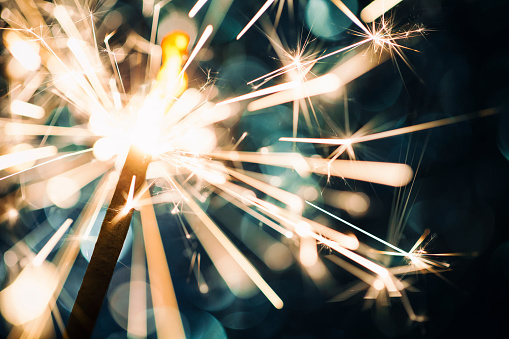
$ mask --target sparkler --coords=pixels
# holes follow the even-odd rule
[[[17,1],[2,10],[2,19],[10,26],[4,29],[4,43],[11,56],[7,67],[11,77],[5,106],[11,117],[2,121],[7,152],[0,156],[0,169],[8,172],[0,179],[7,185],[21,184],[3,199],[0,220],[14,224],[20,210],[26,206],[34,210],[54,205],[65,210],[78,202],[81,189],[101,177],[92,197],[76,219],[67,218],[37,255],[23,238],[3,255],[22,271],[0,294],[2,316],[14,326],[11,334],[32,337],[55,334],[50,326],[52,317],[64,334],[64,322],[56,304],[83,241],[87,241],[103,206],[110,201],[91,258],[67,325],[69,337],[90,337],[136,209],[140,211],[141,228],[135,230],[127,330],[131,336],[147,336],[146,320],[139,321],[135,310],[148,311],[133,300],[145,303],[146,291],[138,294],[135,283],[145,283],[145,258],[139,258],[145,250],[157,336],[164,337],[186,337],[154,209],[160,202],[171,206],[171,213],[179,217],[187,245],[197,239],[231,292],[242,299],[258,289],[276,309],[284,308],[284,300],[203,206],[213,194],[270,228],[280,239],[263,235],[263,244],[245,244],[271,268],[285,269],[296,256],[317,287],[327,279],[327,270],[318,253],[321,247],[331,252],[326,258],[360,279],[363,285],[348,292],[366,290],[366,298],[399,297],[411,321],[424,321],[424,316],[415,313],[405,294],[410,285],[401,277],[417,272],[438,274],[450,267],[422,248],[430,232],[426,231],[408,251],[316,205],[317,189],[291,191],[281,188],[281,178],[253,171],[249,164],[290,169],[300,177],[321,176],[357,180],[399,188],[413,182],[414,172],[408,164],[357,160],[354,145],[450,124],[472,118],[463,116],[379,132],[368,132],[368,126],[342,136],[337,138],[298,137],[299,112],[304,112],[308,127],[312,126],[307,106],[319,123],[311,98],[337,94],[349,84],[393,56],[410,65],[404,54],[404,40],[425,34],[421,27],[399,32],[384,18],[384,12],[399,3],[395,0],[383,6],[376,0],[361,12],[361,20],[341,0],[330,1],[357,26],[353,33],[361,39],[331,52],[304,53],[309,41],[295,54],[284,49],[273,29],[266,30],[269,40],[283,62],[283,67],[246,81],[256,90],[222,100],[208,78],[202,87],[187,89],[188,75],[209,50],[210,42],[232,2],[222,2],[223,13],[212,0],[199,35],[174,31],[157,46],[159,18],[170,1],[144,2],[143,13],[153,18],[149,40],[132,31],[120,39],[122,20],[107,2],[102,9],[71,3],[58,4],[38,1]],[[292,137],[278,137],[283,142],[335,145],[339,147],[325,158],[292,152],[274,152],[267,146],[253,152],[239,150],[247,134],[230,143],[228,127],[242,113],[241,106],[248,99],[247,111],[254,112],[286,103],[293,103]],[[369,197],[361,192],[337,192],[328,188],[322,192],[325,202],[348,212],[352,216],[362,216],[369,207]],[[308,205],[377,242],[373,249],[353,235],[341,232],[304,216]],[[190,272],[194,272],[201,293],[206,294],[210,289],[200,270],[201,253],[193,251]],[[276,1],[267,0],[236,37],[241,39]],[[45,281],[37,302],[21,298],[37,278]],[[323,74],[317,74],[314,67],[345,53],[350,54]],[[208,1],[198,0],[186,15],[192,19],[204,13]],[[55,126],[64,109],[71,109],[75,124]],[[404,257],[409,264],[393,267],[387,264],[387,258]],[[274,27],[279,23],[284,2],[280,0]],[[271,251],[287,259],[279,261],[269,258]],[[43,171],[67,161],[52,174]],[[290,250],[281,245],[291,238]],[[487,109],[480,116],[496,113]],[[343,301],[345,292],[335,298]],[[85,146],[72,151],[76,144]],[[346,152],[349,159],[339,159]],[[17,308],[6,307],[17,302]]]

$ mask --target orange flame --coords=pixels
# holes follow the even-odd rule
[[[187,50],[190,38],[185,32],[176,30],[166,35],[163,39],[161,44],[162,52],[162,65],[156,77],[157,83],[165,92],[172,89],[175,85],[175,81],[179,81],[173,94],[176,97],[183,93],[187,87],[188,79],[187,74],[184,73],[178,80],[178,78],[182,70],[183,60],[186,55],[187,57]]]

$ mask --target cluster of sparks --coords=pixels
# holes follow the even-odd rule
[[[414,312],[406,295],[409,284],[403,277],[418,272],[438,273],[448,269],[448,264],[437,260],[423,249],[429,230],[407,251],[331,213],[313,202],[321,194],[325,204],[345,210],[352,216],[365,214],[369,207],[369,196],[359,192],[344,192],[326,188],[319,192],[295,194],[278,187],[278,178],[242,169],[248,163],[292,169],[302,177],[314,175],[364,181],[398,188],[413,184],[414,172],[409,165],[398,163],[358,161],[354,149],[356,144],[450,124],[469,117],[459,117],[391,130],[373,132],[370,125],[352,133],[346,125],[344,135],[333,138],[297,138],[299,115],[303,114],[309,126],[316,115],[311,98],[325,95],[339,97],[346,85],[393,56],[406,60],[403,52],[405,39],[425,34],[422,27],[396,33],[383,14],[399,2],[376,0],[362,11],[359,19],[339,0],[330,0],[360,29],[354,31],[361,39],[349,46],[331,52],[307,53],[308,42],[294,54],[283,48],[274,28],[265,31],[283,66],[253,81],[253,92],[217,102],[218,89],[207,78],[200,88],[188,88],[187,72],[196,69],[225,13],[211,16],[195,39],[184,32],[171,32],[160,46],[155,44],[160,11],[169,1],[156,2],[144,1],[144,15],[154,17],[150,41],[131,31],[126,38],[113,41],[117,33],[113,17],[100,17],[108,8],[88,8],[76,2],[21,0],[3,8],[1,16],[9,27],[3,29],[3,40],[9,55],[6,71],[9,78],[9,92],[3,101],[0,127],[3,149],[0,156],[1,184],[5,187],[18,187],[2,198],[0,222],[16,226],[20,209],[36,210],[54,205],[60,208],[71,208],[79,201],[81,188],[99,179],[92,195],[76,220],[68,219],[52,234],[53,228],[40,226],[43,238],[50,238],[36,254],[23,238],[4,254],[11,282],[0,292],[0,307],[3,317],[13,325],[14,333],[36,338],[47,332],[52,317],[63,332],[64,325],[56,304],[83,241],[92,237],[91,228],[110,199],[128,150],[133,145],[151,157],[145,187],[134,196],[134,176],[126,206],[118,212],[120,216],[133,208],[140,211],[143,237],[133,242],[132,290],[126,330],[133,335],[144,336],[147,330],[144,320],[138,320],[136,312],[145,307],[144,291],[136,294],[136,284],[144,281],[147,267],[153,301],[157,334],[161,337],[186,337],[179,314],[164,310],[178,310],[154,208],[158,204],[169,204],[181,224],[187,243],[198,241],[233,294],[240,297],[261,291],[275,308],[281,309],[285,303],[215,221],[206,212],[204,203],[213,193],[281,235],[279,239],[267,237],[266,251],[253,251],[274,271],[282,270],[291,265],[294,256],[317,285],[330,277],[318,252],[322,246],[330,251],[326,258],[358,278],[358,286],[337,296],[334,300],[342,300],[365,289],[367,299],[399,297],[412,321],[422,321],[425,317]],[[338,146],[327,158],[303,156],[297,152],[277,153],[265,147],[256,152],[237,151],[247,133],[233,143],[225,126],[242,114],[241,101],[248,101],[247,110],[253,111],[288,103],[293,103],[293,136],[281,136],[281,142],[322,144]],[[302,215],[306,208],[316,210],[352,230],[347,235]],[[352,55],[321,76],[313,73],[313,66],[327,58],[346,52]],[[210,288],[200,272],[200,253],[194,252],[190,263],[201,293],[206,294]],[[236,38],[241,38],[276,1],[268,0]],[[75,123],[69,127],[53,125],[64,108],[71,111]],[[406,266],[390,267],[382,264],[389,255],[408,258]],[[360,242],[355,235],[361,233],[378,242],[381,247],[374,249]],[[187,15],[192,18],[205,8],[206,0],[198,0]],[[267,81],[277,78],[281,83],[266,88]],[[284,2],[280,0],[276,17],[278,23]],[[69,151],[72,145],[84,146],[78,151]]]

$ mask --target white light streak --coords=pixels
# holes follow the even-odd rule
[[[188,15],[189,15],[189,18],[194,18],[194,17],[198,12],[206,3],[209,0],[198,0],[194,6],[193,6]]]
[[[55,233],[39,252],[33,260],[33,265],[39,266],[45,261],[47,257],[51,252],[57,244],[58,242],[65,233],[72,223],[74,221],[71,219],[67,219],[58,229]]]
[[[260,17],[268,8],[274,1],[275,0],[267,0],[265,4],[262,7],[249,22],[244,28],[238,35],[236,38],[238,41]]]
[[[14,100],[11,104],[10,108],[12,114],[17,115],[24,116],[36,119],[40,119],[44,117],[45,113],[44,109],[40,106],[18,100]]]

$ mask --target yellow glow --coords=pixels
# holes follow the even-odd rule
[[[20,325],[36,318],[41,315],[48,309],[48,305],[58,284],[58,276],[57,271],[54,265],[44,261],[40,266],[28,265],[19,275],[12,284],[0,292],[0,309],[5,319],[14,325]]]
[[[162,55],[162,65],[157,75],[157,85],[171,91],[171,95],[176,97],[183,93],[183,92],[187,87],[187,77],[184,72],[183,79],[178,79],[182,69],[183,58],[187,53],[187,49],[189,42],[189,36],[184,31],[174,31],[164,37],[161,43]],[[180,82],[177,88],[174,88],[176,81]]]

